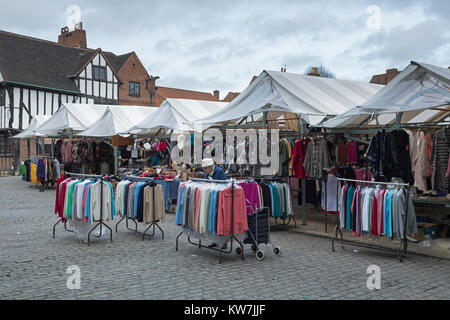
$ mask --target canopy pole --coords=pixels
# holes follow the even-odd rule
[[[118,173],[118,164],[119,166],[118,162],[119,158],[118,160],[119,153],[118,150],[118,146],[113,146],[114,150],[114,175],[117,175]]]
[[[302,189],[301,187],[302,193],[302,225],[307,225],[306,217],[307,213],[306,200],[306,177],[304,177],[300,180],[302,180]],[[304,132],[305,130],[303,122],[302,116],[300,113],[299,117],[300,131],[303,139]]]
[[[262,121],[264,125],[264,128],[267,129],[267,111],[263,113],[263,117]]]
[[[53,161],[54,157],[54,138],[51,138],[51,158]]]
[[[398,112],[400,113],[396,113],[396,121],[394,127],[398,129],[399,127],[400,129],[401,120],[403,113],[404,112]]]

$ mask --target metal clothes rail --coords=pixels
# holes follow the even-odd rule
[[[283,221],[283,223],[278,224],[278,217],[273,217],[272,215],[271,208],[268,208],[270,212],[270,216],[271,218],[275,218],[275,225],[270,225],[270,228],[275,228],[288,226],[290,224],[291,220],[292,219],[294,223],[294,228],[296,228],[296,222],[295,218],[293,214],[288,216],[288,221],[286,224],[286,219],[279,219]],[[263,180],[271,182],[276,182],[290,184],[286,181],[282,179],[284,178],[279,177],[277,178],[273,178],[255,177],[254,180]],[[298,189],[296,190],[292,190],[291,186],[289,185],[289,187],[291,191],[291,201],[292,199],[292,191],[299,191]]]
[[[144,241],[145,240],[145,236],[154,236],[155,234],[156,227],[160,230],[162,235],[162,239],[164,239],[164,232],[160,226],[158,224],[155,219],[155,200],[154,196],[155,194],[155,190],[153,190],[152,194],[153,200],[152,198],[153,212],[153,220],[151,224],[143,231],[145,232],[138,231],[138,226],[136,221],[134,218],[130,218],[126,215],[117,223],[115,227],[116,232],[117,234],[117,229],[119,224],[125,219],[127,229],[136,233],[142,235],[142,240]],[[127,175],[129,176],[125,176],[125,179],[130,181],[153,182],[154,182],[155,178],[145,177],[139,177],[131,175]],[[129,219],[130,220],[135,224],[135,228],[131,229],[128,224]],[[147,234],[147,231],[152,227],[153,227],[153,231],[151,234]]]
[[[108,225],[104,223],[103,218],[103,184],[104,180],[102,175],[98,175],[82,174],[66,172],[65,171],[64,176],[72,177],[89,178],[95,178],[99,179],[101,184],[100,201],[100,219],[91,229],[88,234],[88,240],[87,244],[90,245],[90,237],[92,232],[99,227],[100,227],[100,233],[97,237],[97,238],[101,237],[102,233],[102,226],[105,226],[110,232],[110,240],[112,243],[112,230]],[[63,218],[59,218],[61,219],[53,226],[53,238],[55,238],[55,229],[57,224],[63,220]],[[67,230],[66,225],[67,219],[65,219],[64,224],[65,230],[70,232],[74,232],[71,230]]]
[[[193,242],[190,240],[190,236],[188,236],[188,243],[197,246],[201,249],[201,248],[205,248],[210,250],[219,251],[219,263],[223,262],[222,261],[222,253],[230,254],[233,250],[233,238],[240,246],[240,250],[236,250],[236,253],[241,256],[241,259],[244,260],[244,247],[242,242],[232,233],[231,233],[229,238],[224,242],[227,243],[230,241],[230,251],[223,251],[221,243],[218,245],[218,249],[216,248],[202,245],[200,236],[198,243]],[[231,218],[231,227],[233,230],[234,206],[234,187],[235,181],[234,179],[228,180],[214,180],[210,179],[190,178],[190,180],[195,182],[216,183],[231,183],[231,195],[232,193],[231,202],[231,211],[232,209]],[[178,235],[176,239],[176,251],[178,251],[178,242],[179,238],[185,231],[181,231]]]
[[[406,256],[407,252],[407,222],[409,198],[409,184],[405,183],[380,182],[372,181],[358,180],[342,178],[337,178],[338,186],[336,197],[336,205],[338,210],[339,199],[340,181],[351,182],[355,182],[363,184],[384,185],[391,186],[395,186],[402,187],[406,189],[406,202],[405,206],[404,231],[404,236],[400,242],[400,246],[398,250],[398,258],[401,263]],[[387,250],[392,251],[392,249],[372,244],[367,244],[350,242],[343,239],[343,235],[342,231],[340,227],[339,218],[339,212],[336,216],[336,224],[335,229],[333,233],[332,240],[332,251],[335,252],[335,247],[334,243],[337,238],[338,233],[340,234],[341,240],[342,249],[344,249],[344,242],[350,243],[355,246],[365,247],[370,248],[382,250]]]

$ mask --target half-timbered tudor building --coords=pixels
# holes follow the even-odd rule
[[[34,115],[51,115],[58,110],[61,103],[120,104],[150,106],[150,94],[155,88],[155,78],[150,76],[140,61],[135,52],[119,55],[99,49],[87,49],[86,32],[79,23],[72,32],[66,27],[62,29],[57,42],[53,42],[7,32],[0,30],[0,170],[15,169],[19,161],[30,155],[30,143],[9,138],[27,127]]]

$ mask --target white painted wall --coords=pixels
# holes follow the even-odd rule
[[[35,90],[30,90],[30,97],[31,101],[30,102],[31,104],[30,111],[32,115],[33,116],[37,114],[37,99],[36,101],[37,91]]]
[[[22,123],[23,127],[21,128],[25,129],[27,128],[29,124],[30,118],[26,110],[23,110]],[[23,89],[23,101],[24,105],[28,108],[28,104],[29,90],[27,89]]]
[[[94,81],[93,94],[94,96],[98,97],[100,92],[99,91],[99,81]]]
[[[87,80],[87,95],[93,95],[92,88],[92,82],[91,80]]]

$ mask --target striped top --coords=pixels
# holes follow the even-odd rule
[[[431,158],[433,170],[432,181],[433,190],[449,193],[450,189],[450,179],[445,177],[448,166],[449,157],[450,153],[450,127],[447,127],[435,132],[433,139],[433,148]]]

